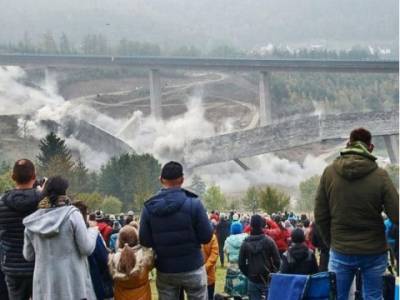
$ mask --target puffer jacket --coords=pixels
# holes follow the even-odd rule
[[[122,249],[118,249],[116,253],[111,255],[109,259],[109,267],[111,275],[114,280],[114,299],[117,300],[133,299],[140,300],[151,300],[151,289],[149,279],[149,273],[153,267],[154,263],[154,255],[153,250],[139,246],[137,246],[133,248],[136,256],[136,263],[134,267],[128,275],[119,271],[118,270]]]
[[[248,235],[246,233],[242,233],[240,234],[230,235],[226,240],[224,246],[224,250],[227,255],[228,261],[228,262],[232,264],[236,264],[238,263],[240,248],[243,242]]]
[[[141,216],[139,233],[140,243],[143,247],[153,248],[156,254],[156,260],[155,265],[158,271],[166,273],[178,273],[194,271],[204,265],[203,255],[201,249],[201,244],[206,244],[211,240],[213,231],[205,210],[199,198],[194,194],[181,188],[171,188],[169,189],[163,189],[153,197],[146,201]]]
[[[391,221],[397,225],[399,221],[399,195],[387,172],[376,165],[376,159],[367,149],[366,145],[360,142],[356,142],[340,152],[342,154],[329,166],[325,170],[321,178],[316,197],[314,213],[316,225],[326,245],[338,252],[349,255],[371,255],[383,253],[387,250],[384,221],[381,214],[383,209]]]
[[[314,274],[318,272],[318,267],[316,259],[313,251],[308,248],[304,243],[299,244],[294,244],[283,254],[282,258],[282,262],[280,272],[288,274],[300,274],[309,275]]]
[[[0,198],[0,257],[1,267],[5,275],[17,277],[29,277],[33,276],[34,262],[29,262],[24,259],[23,254],[24,231],[25,227],[22,222],[24,218],[36,210],[40,199],[40,193],[35,189],[29,189],[19,190],[15,189],[7,192]]]

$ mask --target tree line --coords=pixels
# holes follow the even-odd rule
[[[195,57],[260,58],[295,59],[299,58],[308,59],[374,59],[387,58],[387,54],[381,54],[378,50],[372,51],[368,48],[356,45],[350,49],[346,50],[337,50],[321,48],[307,48],[291,49],[281,46],[274,47],[268,51],[264,51],[259,49],[247,51],[227,44],[221,44],[216,46],[209,50],[204,50],[192,45],[180,45],[170,49],[165,49],[158,44],[145,41],[139,41],[123,38],[116,43],[111,43],[104,34],[100,33],[86,34],[79,43],[75,43],[64,33],[58,36],[48,29],[39,39],[33,40],[28,32],[25,32],[21,40],[15,43],[0,44],[0,52],[17,53],[58,54],[74,55],[78,54],[93,55],[147,56],[158,56]]]

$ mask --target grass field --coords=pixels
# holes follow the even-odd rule
[[[219,293],[223,292],[224,288],[226,271],[226,267],[222,268],[218,261],[216,276],[216,280],[215,293]],[[156,290],[155,280],[155,276],[156,272],[157,271],[153,270],[154,278],[154,280],[151,280],[152,298],[154,300],[154,299],[158,299],[157,288]]]

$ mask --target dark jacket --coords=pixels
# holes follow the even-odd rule
[[[99,234],[96,241],[96,246],[94,251],[88,258],[90,273],[95,293],[98,300],[102,300],[106,298],[113,298],[113,281],[109,272],[108,265],[108,252],[104,242],[101,235]]]
[[[260,235],[251,235],[245,239],[240,249],[239,258],[239,267],[242,273],[251,281],[255,283],[262,283],[266,284],[268,279],[269,274],[278,271],[280,266],[280,256],[275,242],[270,238],[262,234]]]
[[[282,259],[282,263],[280,271],[281,273],[290,274],[300,274],[309,275],[314,274],[318,272],[318,267],[316,259],[313,251],[308,248],[304,243],[300,244],[294,244],[283,254]]]
[[[230,227],[231,223],[227,220],[223,219],[220,219],[220,222],[217,224],[216,229],[216,234],[219,246],[223,248],[224,243],[227,238],[230,234]]]
[[[387,248],[384,223],[381,213],[383,209],[390,219],[397,224],[399,220],[399,196],[386,171],[378,167],[373,156],[368,152],[364,144],[358,143],[341,152],[341,156],[326,168],[322,176],[317,193],[314,213],[315,217],[315,222],[320,233],[327,246],[341,253],[350,255],[377,254],[385,252]]]
[[[24,258],[22,252],[24,240],[24,226],[21,221],[27,216],[36,210],[40,199],[40,193],[35,189],[18,190],[14,189],[5,193],[0,200],[0,249],[1,267],[5,275],[20,277],[28,277],[33,276],[34,262],[27,262]]]
[[[179,273],[193,271],[205,264],[201,250],[201,244],[206,244],[212,239],[212,229],[205,210],[200,200],[196,195],[181,188],[172,188],[170,189],[163,189],[157,194],[145,202],[141,216],[139,234],[140,240],[140,244],[145,247],[150,247],[154,249],[156,253],[156,260],[155,265],[158,271],[166,273]]]

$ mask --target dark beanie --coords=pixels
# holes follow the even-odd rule
[[[303,243],[305,241],[305,237],[303,229],[297,228],[293,230],[291,234],[291,238],[293,243]]]
[[[254,235],[262,234],[263,232],[263,230],[266,224],[265,219],[261,216],[256,214],[251,217],[250,224],[251,230],[251,234]]]
[[[161,171],[161,178],[163,179],[170,180],[174,180],[179,178],[183,176],[183,168],[181,164],[177,162],[172,161],[167,163],[163,166],[163,167]]]

